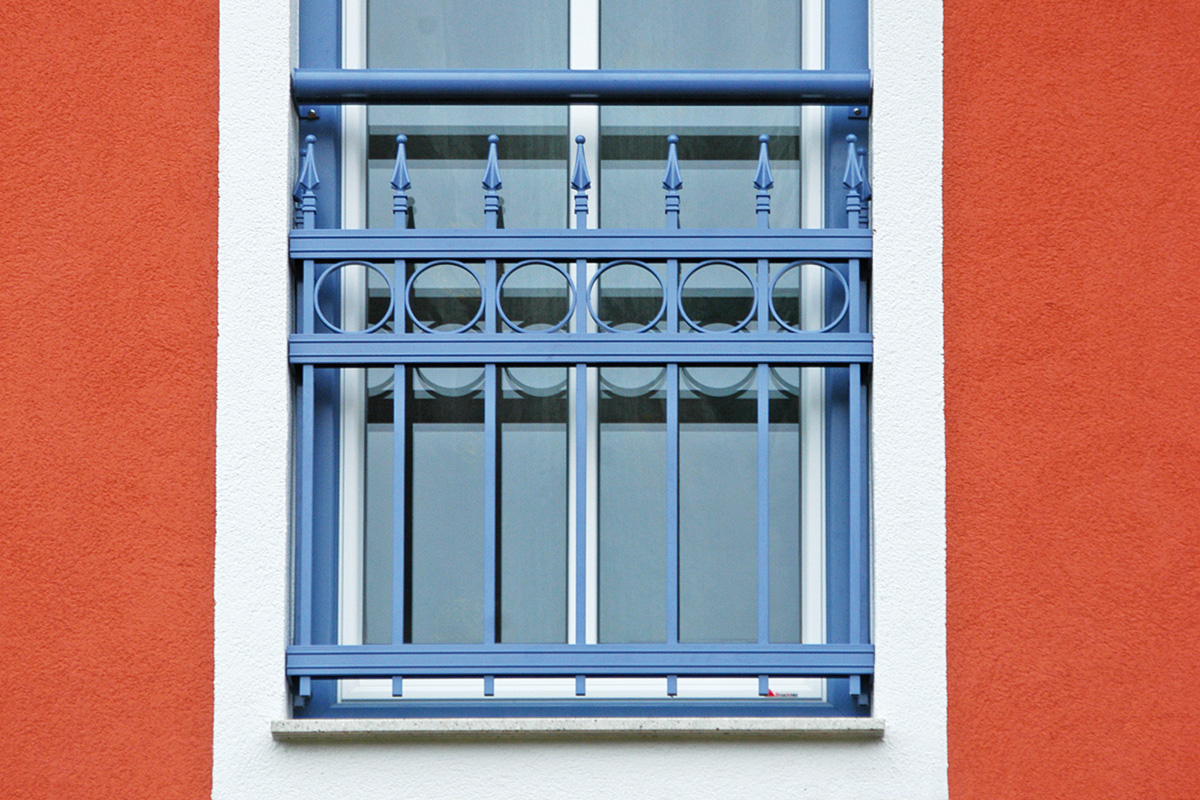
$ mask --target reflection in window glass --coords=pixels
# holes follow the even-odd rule
[[[598,635],[601,643],[663,642],[666,638],[665,588],[666,518],[666,458],[665,367],[605,367],[599,369],[599,448]]]
[[[685,0],[600,0],[601,69],[796,69],[800,67],[800,3],[795,0]]]
[[[565,643],[567,618],[568,462],[568,422],[567,372],[565,368],[512,367],[501,370],[500,429],[500,540],[497,548],[500,574],[499,641],[507,643]]]
[[[484,487],[483,369],[479,367],[415,368],[410,371],[409,430],[411,468],[408,578],[409,602],[405,604],[410,615],[409,630],[412,643],[467,643],[483,641],[483,525]]]
[[[679,639],[685,642],[752,642],[757,640],[757,460],[755,367],[680,367],[679,450]]]
[[[409,225],[422,228],[470,228],[483,226],[481,180],[489,133],[501,135],[498,152],[504,183],[502,218],[507,227],[539,228],[564,226],[566,217],[566,162],[569,143],[566,108],[510,107],[373,107],[368,108],[368,227],[393,227],[390,180],[396,151],[395,135],[408,135],[407,151],[412,182]],[[562,69],[567,67],[568,7],[566,0],[510,0],[501,7],[489,0],[370,0],[368,7],[368,68],[478,69]]]

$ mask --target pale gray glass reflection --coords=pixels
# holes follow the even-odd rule
[[[482,641],[483,597],[484,448],[482,367],[412,368],[409,373],[412,391],[408,400],[410,453],[410,556],[407,560],[411,641],[415,643],[469,643]]]
[[[769,457],[769,637],[771,642],[800,643],[801,635],[801,443],[804,435],[800,422],[800,377],[803,370],[798,367],[770,367],[768,447]]]
[[[667,152],[666,136],[679,134],[678,154],[682,179],[680,225],[685,228],[756,227],[756,190],[752,184],[758,157],[758,135],[770,134],[769,151],[775,186],[771,193],[771,228],[795,228],[800,226],[800,112],[798,107],[679,108],[675,107],[605,107],[601,109],[600,177],[602,227],[653,228],[665,225],[662,180]]]
[[[680,499],[679,560],[679,606],[680,642],[754,642],[757,637],[757,448],[754,367],[680,367],[679,495]]]
[[[368,227],[394,228],[391,179],[396,151],[395,135],[402,133],[408,137],[406,149],[412,186],[408,192],[410,207],[407,228],[480,228],[484,226],[482,179],[487,158],[489,134],[499,134],[498,159],[503,182],[501,197],[501,226],[511,228],[562,228],[566,225],[568,133],[566,108],[555,107],[374,107],[369,108],[368,179]]]
[[[601,67],[607,69],[794,69],[800,67],[801,8],[799,0],[656,0],[601,0]]]
[[[504,4],[490,0],[368,0],[368,67],[373,68],[457,69],[561,69],[567,67],[567,46],[568,0],[505,0]]]
[[[755,227],[753,178],[758,151],[758,134],[772,135],[769,149],[776,186],[772,193],[771,227],[799,227],[799,108],[607,107],[601,110],[601,218],[603,227],[642,228],[664,225],[662,180],[669,133],[681,136],[678,151],[683,180],[681,225],[690,228]],[[799,0],[749,0],[733,3],[722,0],[601,0],[601,67],[607,69],[796,69],[801,66]]]
[[[666,589],[666,442],[665,369],[661,367],[605,367],[598,369],[600,386],[598,440],[599,461],[598,546],[598,638],[602,643],[629,643],[664,642],[666,637],[665,593]]]
[[[499,414],[500,432],[500,540],[497,548],[500,572],[499,641],[509,643],[565,643],[567,630],[568,452],[568,404],[566,367],[515,367],[502,370]]]
[[[367,644],[385,644],[392,642],[392,605],[393,453],[393,370],[389,368],[367,369],[367,404],[365,454],[364,503],[363,642]]]
[[[471,228],[483,226],[482,178],[489,134],[501,135],[498,152],[503,180],[503,218],[505,227],[548,228],[565,226],[567,208],[566,177],[568,144],[566,108],[543,107],[467,107],[462,106],[374,107],[368,108],[368,227],[393,227],[390,180],[396,151],[395,135],[406,134],[411,181],[409,226],[424,228]],[[568,66],[567,0],[511,0],[501,5],[491,0],[368,0],[368,64],[369,68],[466,69],[562,69]]]

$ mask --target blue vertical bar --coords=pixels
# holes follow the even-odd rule
[[[757,439],[757,640],[763,645],[769,641],[769,443],[769,364],[761,363],[756,367],[757,415],[756,427]]]
[[[304,581],[310,624],[309,641],[316,643],[337,642],[338,498],[339,407],[338,376],[336,370],[302,370],[301,374],[297,419],[298,425],[300,516],[295,526],[297,540],[296,561],[297,583]],[[341,105],[300,105],[297,129],[300,142],[315,135],[314,164],[321,176],[321,199],[315,213],[314,226],[322,229],[340,227],[341,139]],[[299,0],[298,65],[304,68],[341,68],[341,3],[337,0]],[[336,701],[336,681],[300,679],[300,695],[312,695],[313,700],[297,714],[316,713]],[[305,263],[308,294],[303,300],[298,322],[306,333],[315,330],[311,289],[314,277],[312,262]],[[300,596],[296,598],[296,614],[300,615]],[[318,449],[323,458],[314,459]]]
[[[575,618],[573,622],[575,631],[575,643],[582,646],[587,640],[587,549],[587,510],[588,488],[587,457],[587,416],[588,412],[587,369],[586,364],[577,364],[576,368],[575,419],[576,474],[575,543],[576,558],[575,569]]]
[[[484,565],[483,598],[484,622],[484,644],[494,644],[497,640],[497,544],[498,526],[497,521],[498,491],[498,430],[497,411],[499,391],[496,364],[486,364],[485,369],[484,424],[485,446],[484,450],[485,466]]]
[[[667,368],[666,429],[667,436],[666,451],[667,470],[666,491],[667,506],[666,513],[666,607],[667,643],[678,643],[679,627],[679,401],[679,365],[670,363]]]
[[[392,643],[397,645],[405,642],[406,552],[406,515],[407,415],[406,411],[407,393],[406,366],[399,364],[394,366],[393,387],[393,493],[392,513],[393,517],[392,545],[393,551],[392,578]]]
[[[314,396],[315,368],[311,365],[303,365],[301,372],[299,422],[300,426],[299,457],[299,483],[300,504],[297,537],[297,551],[295,612],[297,619],[296,644],[305,645],[313,643],[313,569],[314,547],[313,537],[314,467]]]
[[[862,566],[865,562],[864,492],[866,475],[865,442],[864,388],[861,364],[851,364],[850,369],[849,415],[850,420],[849,439],[850,463],[849,506],[849,604],[849,642],[854,643],[865,642],[864,614],[867,595]]]
[[[865,332],[864,323],[863,289],[861,273],[861,264],[859,259],[850,259],[848,265],[848,278],[847,282],[850,295],[847,299],[850,331],[856,333]]]

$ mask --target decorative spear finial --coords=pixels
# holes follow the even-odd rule
[[[760,143],[758,165],[756,174],[754,180],[754,187],[760,191],[766,191],[773,188],[773,177],[771,172],[767,145],[770,140],[769,134],[763,134],[758,137]]]
[[[390,183],[393,189],[393,203],[394,227],[403,229],[407,227],[408,213],[408,197],[406,193],[411,187],[411,182],[408,170],[406,156],[406,148],[407,136],[402,134],[396,137],[397,147],[396,161]]]
[[[498,136],[493,134],[488,137],[489,145],[488,154],[482,185],[485,192],[484,199],[484,210],[488,228],[494,229],[498,227],[500,204],[498,192],[502,187],[502,183],[498,163],[497,148]]]
[[[847,189],[846,208],[848,228],[860,228],[861,194],[863,179],[859,164],[856,143],[858,138],[853,134],[846,135],[847,149],[846,165],[843,180],[843,186]]]
[[[301,147],[300,154],[300,162],[301,168],[298,172],[297,176],[297,180],[293,190],[294,210],[294,227],[299,228],[303,226],[303,215],[301,207],[303,192],[303,187],[301,183],[300,173],[303,169],[303,165],[307,157],[308,147],[307,142]]]
[[[502,188],[502,182],[498,164],[497,149],[498,135],[493,134],[488,136],[489,147],[485,172],[482,183],[483,188],[489,192],[496,192]]]
[[[859,159],[859,168],[863,183],[861,192],[862,196],[862,201],[860,211],[860,219],[862,227],[869,227],[868,208],[868,203],[872,198],[872,190],[871,185],[868,179],[866,167],[866,157],[867,151],[865,146],[859,146],[857,151]]]
[[[578,135],[575,139],[577,146],[575,165],[571,181],[572,188],[576,191],[575,200],[576,227],[580,229],[586,228],[586,221],[588,210],[588,199],[587,190],[591,188],[591,183],[587,168],[584,144],[586,140],[583,135]]]
[[[665,212],[667,216],[667,226],[673,228],[679,228],[680,199],[678,193],[683,184],[678,163],[677,146],[679,139],[677,135],[672,134],[667,137],[668,145],[668,153],[667,164],[662,185],[666,193]]]
[[[317,208],[315,190],[320,185],[315,164],[315,135],[306,135],[306,146],[298,183],[301,193],[301,213],[303,226],[306,230],[315,228],[315,218]]]
[[[771,172],[768,151],[769,136],[763,133],[758,139],[760,143],[758,165],[753,184],[757,191],[756,213],[760,227],[768,227],[770,208],[770,196],[768,192],[773,186],[773,177]]]

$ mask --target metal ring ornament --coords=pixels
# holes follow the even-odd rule
[[[737,263],[722,259],[715,259],[702,262],[688,269],[679,282],[677,304],[682,319],[693,329],[699,332],[709,334],[726,334],[738,332],[743,329],[755,318],[758,304],[758,295],[754,278],[749,271]],[[747,278],[751,291],[752,302],[751,307],[746,317],[736,325],[725,331],[716,331],[710,330],[700,325],[690,318],[684,308],[683,300],[685,284],[699,269],[710,265],[726,265],[734,268]]]
[[[557,263],[541,259],[531,259],[517,263],[510,269],[506,270],[497,283],[496,296],[496,308],[501,319],[513,330],[520,333],[553,333],[559,331],[570,322],[575,310],[577,299],[577,294],[575,286],[568,272]],[[546,329],[538,331],[531,330],[517,325],[508,317],[503,308],[503,297],[502,292],[506,280],[520,269],[532,265],[542,265],[550,267],[566,279],[570,295],[567,313],[559,322]]]
[[[587,288],[586,301],[589,314],[599,327],[606,331],[614,333],[643,333],[653,329],[664,318],[667,307],[667,293],[664,281],[660,275],[646,263],[634,260],[619,260],[602,265],[597,271],[589,282]],[[662,295],[662,300],[659,310],[649,323],[630,331],[623,331],[607,324],[600,319],[597,310],[593,307],[592,300],[593,289],[604,272],[611,268],[624,265],[632,265],[640,267],[650,273],[659,284]]]
[[[314,286],[312,303],[317,316],[326,327],[338,334],[355,333],[369,334],[381,329],[392,316],[395,306],[394,286],[390,278],[377,266],[368,262],[359,260],[347,260],[335,264],[328,268],[317,280]],[[387,286],[389,295],[389,303],[387,309],[381,319],[376,323],[367,327],[360,331],[347,331],[331,323],[322,312],[320,305],[320,291],[326,279],[332,274],[347,266],[352,265],[363,266],[373,271],[381,277]]]
[[[850,293],[848,281],[837,269],[830,264],[821,261],[811,260],[797,260],[786,265],[771,281],[769,289],[768,304],[772,316],[780,326],[789,331],[797,333],[824,333],[830,331],[839,324],[847,316],[850,300]],[[818,329],[805,329],[792,326],[783,321],[774,304],[774,293],[777,283],[786,273],[794,268],[809,264],[819,266],[837,277],[843,288],[844,302],[840,311],[833,321]]]
[[[462,262],[448,259],[427,262],[417,268],[409,278],[406,284],[404,298],[405,312],[409,319],[419,328],[427,333],[436,334],[442,333],[453,334],[461,333],[470,330],[480,320],[484,313],[484,291],[483,282],[477,274],[469,266]],[[411,304],[411,295],[416,279],[425,271],[433,267],[447,265],[459,267],[474,279],[479,288],[480,294],[479,307],[474,315],[465,325],[450,331],[438,331],[427,326],[417,319]]]

